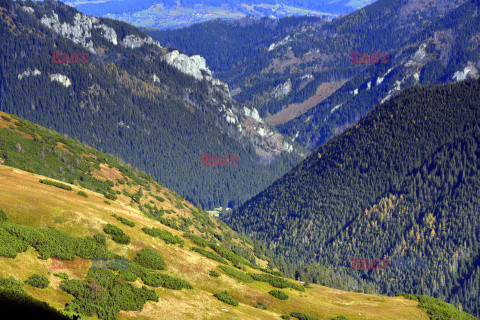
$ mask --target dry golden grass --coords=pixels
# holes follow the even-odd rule
[[[103,196],[84,189],[90,197],[84,198],[75,193],[81,189],[73,185],[74,191],[68,191],[39,183],[41,176],[0,165],[0,207],[6,211],[10,221],[21,224],[42,227],[54,226],[58,229],[79,236],[91,236],[97,233],[102,233],[102,228],[108,223],[120,226],[133,241],[130,245],[119,245],[108,239],[108,249],[131,260],[139,250],[145,247],[153,248],[163,256],[167,266],[165,273],[183,278],[194,286],[193,290],[170,290],[162,288],[155,289],[161,299],[158,303],[148,302],[141,312],[120,312],[118,320],[143,319],[147,320],[154,319],[202,319],[209,320],[235,318],[247,320],[280,319],[280,315],[296,311],[303,312],[324,319],[330,319],[338,315],[344,315],[351,319],[429,319],[425,312],[417,308],[415,302],[398,297],[384,297],[342,291],[314,285],[304,293],[289,289],[283,289],[291,298],[286,301],[277,300],[267,293],[273,288],[267,283],[256,282],[247,284],[226,275],[218,269],[218,263],[190,250],[191,242],[185,238],[185,248],[173,245],[167,245],[162,239],[154,238],[141,231],[142,227],[158,227],[180,236],[184,232],[176,231],[146,217],[136,209],[123,202],[121,198],[110,205],[105,205]],[[74,297],[58,289],[60,279],[56,278],[52,273],[65,272],[73,279],[84,279],[88,269],[53,269],[51,258],[45,261],[37,259],[37,252],[31,248],[14,259],[0,257],[0,276],[7,277],[11,275],[23,281],[35,273],[42,274],[48,277],[51,283],[48,289],[38,289],[25,285],[26,289],[31,295],[60,309]],[[237,308],[217,300],[212,294],[226,290],[241,302]],[[121,224],[111,215],[113,213],[135,222],[136,226],[132,228]],[[252,307],[260,301],[268,305],[268,310],[262,310]],[[209,277],[208,272],[215,269],[222,274],[219,278]],[[185,209],[174,209],[181,214],[189,214],[189,210]],[[133,285],[142,286],[141,280],[137,280]],[[167,200],[161,206],[173,205]],[[164,188],[161,192],[169,192]]]

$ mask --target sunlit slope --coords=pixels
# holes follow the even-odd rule
[[[114,158],[32,123],[1,113],[0,118],[0,207],[0,289],[5,287],[5,278],[13,276],[28,294],[60,310],[68,310],[67,315],[91,313],[94,319],[275,319],[293,312],[299,312],[323,319],[330,319],[342,315],[350,319],[428,319],[427,313],[418,308],[416,302],[399,297],[394,298],[346,292],[315,285],[306,288],[302,283],[272,275],[273,271],[265,269],[266,262],[253,256],[251,240],[234,232],[225,225],[142,173]],[[153,267],[140,258],[145,249],[150,249],[161,256],[162,266]],[[33,274],[48,278],[48,285],[43,289],[26,283]],[[101,269],[92,268],[95,257],[109,261],[125,261],[119,266],[104,264]],[[237,307],[218,300],[214,295],[224,291],[239,303]],[[273,290],[279,290],[288,295],[288,300],[280,300],[268,293]],[[110,231],[121,230],[119,239]],[[218,273],[218,277],[208,275],[213,269]],[[261,301],[266,310],[257,307]],[[227,247],[244,256],[237,255]]]
[[[298,311],[318,317],[344,315],[352,319],[428,319],[427,314],[416,307],[416,303],[399,297],[393,298],[345,292],[320,286],[312,285],[303,292],[289,288],[280,289],[289,295],[289,299],[285,301],[278,300],[267,293],[274,287],[262,282],[245,283],[227,275],[217,267],[222,264],[189,250],[195,244],[182,237],[182,232],[165,226],[144,216],[141,212],[119,201],[107,205],[102,195],[83,190],[89,195],[88,199],[75,193],[81,188],[74,187],[72,191],[63,190],[53,186],[43,185],[38,181],[44,177],[1,165],[0,170],[0,207],[8,214],[9,222],[44,228],[53,227],[79,237],[91,237],[99,233],[103,233],[102,229],[109,223],[120,227],[132,239],[129,245],[121,245],[108,238],[107,249],[128,259],[133,259],[137,252],[143,248],[151,248],[162,255],[167,267],[163,273],[181,278],[192,284],[194,289],[173,290],[162,288],[154,288],[159,297],[159,302],[148,302],[141,311],[123,311],[119,313],[119,319],[224,319],[228,316],[243,319],[279,319],[282,314]],[[41,289],[25,285],[26,291],[34,297],[60,309],[74,297],[59,289],[61,280],[52,274],[58,272],[65,272],[72,279],[83,280],[87,275],[87,267],[56,269],[53,259],[40,260],[35,249],[30,246],[27,251],[19,254],[15,259],[0,257],[0,276],[5,278],[11,276],[24,281],[34,274],[45,275],[50,281],[49,288]],[[164,229],[184,239],[185,244],[183,248],[177,245],[168,245],[161,239],[151,237],[140,230],[144,227]],[[217,300],[212,294],[225,290],[229,291],[230,295],[240,301],[239,306],[233,307]],[[121,224],[112,214],[126,218],[136,224],[133,228]],[[210,270],[216,270],[222,275],[215,279],[208,274]],[[263,310],[252,307],[262,301],[269,309]],[[259,271],[246,266],[246,272],[259,272]],[[142,281],[138,279],[133,284],[141,288]]]

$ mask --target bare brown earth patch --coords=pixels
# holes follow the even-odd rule
[[[100,164],[100,169],[93,172],[93,177],[100,180],[104,181],[109,180],[114,181],[118,179],[120,180],[124,178],[121,172],[116,168],[109,168],[108,165],[104,164]]]
[[[277,125],[285,123],[303,114],[323,101],[345,84],[347,80],[339,82],[334,82],[322,83],[317,89],[315,95],[301,103],[291,104],[286,108],[279,112],[269,117],[265,120],[271,125]]]

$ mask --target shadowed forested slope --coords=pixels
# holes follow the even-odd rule
[[[359,279],[368,279],[375,283],[378,291],[391,294],[400,291],[428,294],[455,303],[461,303],[464,309],[476,314],[480,313],[479,289],[480,283],[479,264],[480,198],[480,81],[467,81],[458,84],[410,89],[393,100],[377,107],[373,112],[355,126],[325,144],[292,171],[223,219],[233,227],[256,239],[266,240],[270,248],[286,256],[292,263],[316,261],[339,272],[344,271]],[[395,256],[428,260],[428,268],[419,270],[351,270],[351,258],[382,259]]]

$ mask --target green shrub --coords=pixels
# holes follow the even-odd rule
[[[52,274],[55,276],[61,279],[65,280],[69,280],[69,278],[68,274],[67,274],[63,272],[59,273]]]
[[[74,189],[70,186],[65,184],[50,180],[43,179],[38,182],[45,184],[57,187],[68,191],[72,191]]]
[[[290,316],[288,315],[282,315],[281,318],[286,320],[290,320]]]
[[[107,201],[109,200],[104,200],[104,203],[108,205],[111,205],[111,202]]]
[[[284,277],[284,273],[280,271],[274,271],[269,269],[263,268],[259,268],[259,270],[265,273],[271,274],[279,277]]]
[[[337,316],[334,318],[331,319],[333,320],[348,320],[348,318],[344,316]]]
[[[63,259],[71,260],[78,256],[78,257],[87,259],[93,257],[97,257],[109,259],[114,258],[114,254],[108,251],[105,247],[98,244],[90,239],[86,239],[70,235],[62,231],[57,230],[52,227],[46,228],[42,228],[4,223],[0,228],[0,235],[5,231],[20,241],[20,249],[28,248],[28,244],[36,249],[40,255],[39,258],[44,260],[53,257],[57,257]]]
[[[182,247],[184,243],[184,240],[166,230],[163,230],[155,227],[150,229],[145,227],[141,229],[143,230],[142,231],[149,235],[153,237],[158,237],[164,240],[166,243],[171,244],[180,244]]]
[[[256,308],[264,310],[267,310],[268,308],[264,303],[260,302],[258,302],[257,305],[253,306]]]
[[[319,318],[308,315],[303,313],[297,312],[292,312],[291,311],[290,316],[298,319],[299,320],[319,320]]]
[[[189,239],[197,245],[201,246],[202,247],[206,247],[210,245],[211,244],[209,241],[202,238],[193,234],[189,233],[184,233],[183,236],[184,237]]]
[[[268,293],[278,299],[282,300],[286,300],[290,297],[287,294],[282,291],[278,290],[272,290]]]
[[[227,291],[222,291],[224,292],[216,293],[213,295],[219,300],[233,306],[237,306],[239,305],[239,301],[233,298],[229,295]]]
[[[221,256],[226,259],[232,262],[234,266],[238,268],[242,267],[245,265],[255,268],[255,267],[251,262],[240,256],[236,254],[232,251],[222,246],[211,243],[209,243],[209,247],[212,249]]]
[[[44,276],[36,274],[34,274],[28,278],[25,282],[27,284],[31,285],[31,286],[43,289],[48,287],[49,283],[49,279]]]
[[[112,236],[112,240],[120,244],[129,244],[131,241],[130,237],[125,234],[121,234],[123,235],[114,235]]]
[[[23,291],[23,288],[24,284],[19,280],[17,280],[11,276],[8,278],[1,278],[0,276],[0,288],[16,291]]]
[[[121,278],[111,270],[105,269],[90,269],[85,280],[68,280],[62,281],[60,288],[64,291],[74,296],[76,299],[66,304],[65,310],[71,312],[78,312],[90,317],[98,315],[98,318],[105,320],[112,320],[117,319],[118,312],[122,310],[128,310],[138,311],[142,310],[147,301],[159,301],[158,296],[155,291],[151,290],[144,286],[140,289],[133,286]]]
[[[135,223],[134,222],[122,217],[118,216],[115,214],[111,215],[114,217],[123,224],[124,224],[131,227],[135,227]]]
[[[162,216],[156,216],[158,215],[154,214],[154,218],[161,223],[171,228],[176,230],[180,230],[180,228],[175,222],[170,219],[161,217]]]
[[[29,246],[27,242],[13,235],[4,229],[0,227],[0,255],[9,258],[16,258],[17,254],[23,252],[27,250]]]
[[[216,272],[218,271],[213,270],[212,269],[209,273],[210,276],[215,277],[220,277],[220,273]]]
[[[7,221],[8,217],[6,213],[4,213],[6,212],[0,209],[0,223],[3,222]]]
[[[118,196],[116,194],[110,193],[106,193],[104,194],[105,198],[106,198],[113,201],[117,200]]]
[[[189,289],[193,289],[193,286],[188,282],[182,279],[164,274],[159,273],[155,272],[144,272],[141,278],[143,282],[147,285],[154,287],[162,287],[175,290],[180,290],[184,288]]]
[[[103,234],[95,234],[92,239],[94,241],[99,244],[103,246],[106,246],[106,236]]]
[[[227,274],[233,277],[243,281],[249,283],[253,282],[253,278],[248,274],[236,269],[222,265],[218,267],[225,272]]]
[[[80,190],[77,194],[86,198],[88,198],[88,194],[84,191]]]
[[[9,122],[12,120],[8,117],[3,115],[2,114],[1,118],[6,121]]]
[[[279,288],[287,288],[289,287],[295,289],[295,290],[304,292],[305,288],[302,286],[289,281],[283,278],[277,277],[269,274],[249,273],[249,274],[254,280],[268,283],[274,287]]]
[[[228,261],[224,259],[220,256],[216,254],[206,250],[200,248],[194,247],[192,247],[191,250],[199,253],[210,259],[217,261],[224,264],[228,264]]]
[[[397,296],[403,296],[404,298],[418,302],[418,308],[426,309],[427,312],[431,319],[440,320],[454,319],[459,320],[471,320],[478,319],[465,312],[461,311],[453,305],[439,300],[435,298],[424,295],[408,294],[402,293],[398,293]]]
[[[137,254],[133,260],[135,262],[141,266],[152,269],[163,270],[165,270],[166,266],[166,265],[161,255],[159,254],[155,251],[149,248],[145,248],[140,251]]]
[[[112,236],[112,240],[118,243],[123,244],[129,244],[131,240],[130,239],[123,231],[123,230],[119,228],[116,226],[110,224],[106,224],[108,225],[103,229],[105,233],[109,234]]]
[[[120,269],[118,273],[119,277],[126,281],[136,281],[137,277],[138,279],[137,275],[130,270],[126,269]]]

